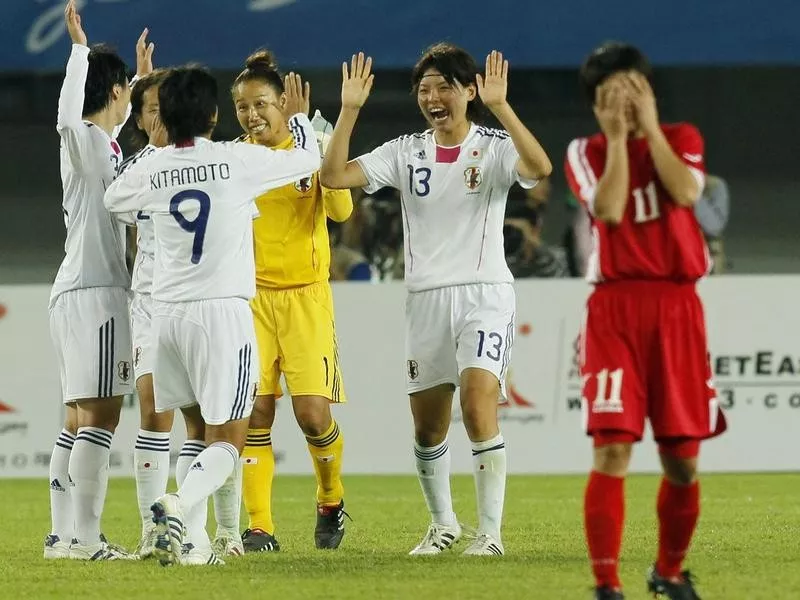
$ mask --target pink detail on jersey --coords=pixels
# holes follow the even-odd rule
[[[187,141],[175,144],[176,149],[177,148],[183,148],[192,147],[196,144],[194,144],[194,140],[189,140]]]
[[[436,145],[436,163],[454,163],[458,160],[460,153],[460,146],[454,147],[443,147]]]
[[[111,140],[111,147],[115,154],[121,154],[121,149],[119,145],[115,140]]]

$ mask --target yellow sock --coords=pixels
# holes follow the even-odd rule
[[[332,420],[330,427],[322,434],[318,436],[306,436],[306,438],[317,478],[317,502],[321,505],[338,505],[343,498],[344,491],[341,479],[341,475],[343,448],[343,437],[335,420]]]
[[[271,508],[271,496],[273,479],[275,467],[275,460],[271,440],[271,429],[247,429],[247,441],[242,455],[243,471],[243,497],[245,506],[249,516],[249,529],[260,529],[272,535],[275,528],[272,517]]]

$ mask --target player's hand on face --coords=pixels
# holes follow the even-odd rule
[[[147,43],[146,39],[149,32],[148,28],[145,28],[138,39],[136,45],[137,71],[136,73],[138,77],[142,77],[152,72],[153,70],[153,65],[152,58],[154,50],[154,43]]]
[[[494,50],[486,57],[485,76],[478,74],[476,78],[477,82],[478,94],[486,107],[492,110],[506,103],[507,97],[508,67],[508,61],[503,59],[502,53]]]
[[[155,147],[163,147],[168,145],[169,141],[166,129],[159,115],[156,115],[153,120],[148,142]]]
[[[372,57],[366,57],[362,51],[357,54],[352,56],[349,70],[346,62],[342,64],[342,75],[343,79],[341,96],[342,100],[342,107],[352,109],[360,109],[365,103],[369,95],[374,79],[374,74],[371,73],[372,61]]]
[[[647,134],[653,133],[659,129],[659,121],[655,97],[651,87],[647,79],[641,73],[635,72],[627,74],[625,81],[628,93],[635,110],[639,126]]]
[[[627,100],[626,87],[619,81],[611,80],[600,85],[596,91],[596,101],[594,105],[594,113],[603,132],[608,139],[617,139],[627,137],[629,131],[625,111],[625,104]]]
[[[65,19],[67,30],[73,43],[87,46],[88,44],[86,35],[81,24],[81,18],[79,14],[74,0],[70,0],[67,4],[65,10]]]
[[[286,120],[296,114],[301,113],[308,115],[310,108],[310,83],[306,82],[304,84],[300,75],[292,72],[284,76],[285,101],[282,108],[283,114]]]

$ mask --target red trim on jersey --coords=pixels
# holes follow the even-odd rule
[[[195,145],[194,140],[189,140],[187,141],[175,144],[176,149],[177,148],[183,148],[192,147]]]
[[[115,154],[119,154],[121,153],[121,149],[119,145],[115,140],[111,140],[111,147]]]
[[[460,152],[460,146],[454,147],[443,147],[436,145],[436,163],[454,163],[458,160]]]

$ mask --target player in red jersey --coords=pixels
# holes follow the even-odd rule
[[[587,206],[592,217],[594,248],[587,275],[595,287],[589,299],[581,347],[582,394],[586,431],[594,439],[594,463],[586,489],[584,505],[585,529],[598,599],[623,599],[618,567],[624,518],[624,484],[634,443],[642,439],[645,421],[648,417],[658,446],[664,473],[658,495],[659,542],[657,559],[647,576],[650,592],[672,599],[698,599],[688,572],[681,570],[699,515],[699,489],[696,477],[699,442],[725,431],[725,422],[717,403],[708,361],[703,307],[695,289],[696,281],[709,271],[708,251],[692,209],[704,186],[703,138],[692,124],[660,124],[650,80],[652,71],[647,59],[633,46],[610,42],[595,50],[581,67],[580,78],[603,133],[570,142],[565,168],[571,191]]]

